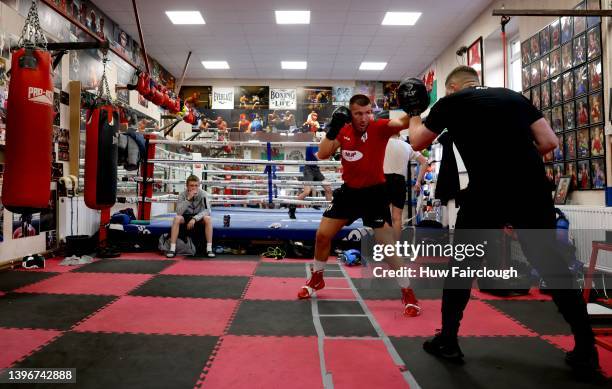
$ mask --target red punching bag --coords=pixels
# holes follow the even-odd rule
[[[53,86],[51,71],[51,58],[48,51],[32,47],[18,49],[12,53],[11,70],[7,111],[5,162],[4,182],[2,190],[2,202],[9,211],[16,213],[30,213],[47,208],[50,195],[52,156]]]
[[[120,119],[119,111],[110,103],[111,99],[106,72],[107,54],[105,51],[103,60],[104,68],[98,91],[97,99],[87,112],[85,156],[85,185],[84,194],[86,207],[103,210],[111,207],[116,203],[117,187],[117,170],[118,148],[117,135]]]
[[[104,209],[112,207],[116,203],[117,185],[117,163],[118,151],[116,137],[119,126],[119,112],[111,105],[102,105],[92,108],[88,113],[86,127],[85,170],[85,185],[84,194],[86,206],[93,209]]]

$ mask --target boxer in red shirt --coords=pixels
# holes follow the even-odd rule
[[[341,106],[334,111],[325,137],[319,145],[318,158],[322,160],[329,158],[339,147],[341,150],[344,185],[334,191],[332,203],[324,213],[316,235],[315,256],[310,278],[298,293],[298,298],[305,299],[310,298],[314,292],[324,287],[323,272],[329,255],[333,237],[345,226],[360,218],[365,226],[373,228],[377,243],[394,244],[391,216],[389,208],[389,200],[386,193],[383,165],[387,143],[391,136],[408,127],[409,123],[408,116],[392,120],[385,119],[373,120],[371,101],[366,95],[355,95],[350,99],[349,108]],[[421,310],[407,278],[397,278],[402,291],[402,299],[405,315],[413,317],[418,316]],[[385,259],[392,269],[396,270],[403,266],[402,260],[396,256],[390,256]]]

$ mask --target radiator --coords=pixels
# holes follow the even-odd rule
[[[564,212],[570,223],[570,235],[576,247],[576,258],[581,261],[587,266],[590,259],[592,248],[592,241],[605,241],[605,230],[612,230],[612,208],[584,206],[557,206]],[[597,266],[598,270],[612,273],[612,252],[599,251]],[[511,258],[520,261],[526,261],[519,244],[516,240],[511,243]]]
[[[99,230],[100,216],[100,211],[90,209],[85,205],[83,197],[77,197],[73,198],[65,197],[60,197],[58,208],[58,220],[59,224],[58,235],[58,240],[65,240],[65,237],[71,235],[92,235]]]
[[[589,206],[559,206],[570,222],[570,231],[577,249],[577,257],[586,264],[589,262],[592,249],[592,241],[596,240],[605,241],[606,230],[612,231],[612,208],[607,207]],[[597,269],[607,272],[612,272],[612,252],[608,252],[600,251],[598,256]]]

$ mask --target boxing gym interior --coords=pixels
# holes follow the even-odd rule
[[[254,0],[0,0],[0,387],[121,388],[351,388],[612,388],[612,153],[612,68],[612,2],[605,0]]]

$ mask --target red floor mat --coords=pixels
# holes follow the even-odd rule
[[[21,329],[5,328],[0,328],[0,354],[0,368],[7,368],[20,359],[26,356],[36,349],[51,341],[54,338],[61,335],[61,331],[47,330]]]
[[[264,337],[238,336],[228,335],[222,339],[221,347],[213,361],[204,381],[202,388],[255,388],[270,389],[275,388],[314,389],[323,387],[319,365],[319,358],[316,337]]]
[[[204,261],[190,261],[182,260],[167,268],[159,274],[182,275],[195,275],[218,276],[249,276],[253,274],[258,263],[254,261]]]
[[[124,296],[88,319],[76,327],[76,331],[159,334],[190,335],[205,335],[220,336],[227,324],[236,305],[239,300],[151,297]]]
[[[70,294],[109,295],[113,295],[118,296],[126,294],[151,278],[154,275],[136,274],[119,274],[97,273],[65,273],[21,288],[16,290],[16,292],[29,293]]]
[[[441,327],[441,300],[421,300],[422,313],[419,317],[411,318],[403,316],[403,310],[400,301],[384,300],[365,300],[368,307],[382,328],[388,336],[429,336],[434,335],[435,331]],[[536,336],[536,334],[518,323],[500,313],[481,301],[471,301],[466,309],[460,330],[459,336]]]
[[[383,342],[379,340],[346,340],[333,339],[326,340],[324,345],[327,371],[331,373],[334,387],[336,389],[403,388],[409,388],[400,371],[399,367],[394,364]]]

